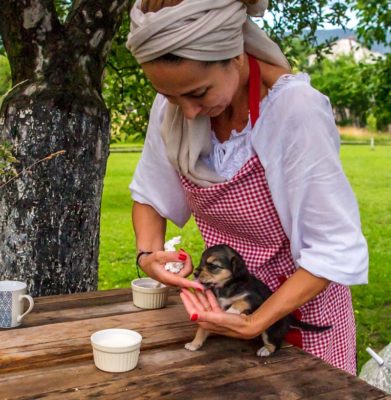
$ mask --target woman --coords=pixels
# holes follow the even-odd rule
[[[185,280],[192,270],[190,257],[184,252],[162,252],[167,217],[181,227],[193,213],[207,247],[224,242],[236,249],[244,258],[251,273],[269,286],[274,293],[256,312],[249,316],[228,314],[222,311],[209,290],[204,295],[184,289],[180,295],[189,314],[204,329],[231,337],[254,338],[283,316],[295,311],[302,320],[320,326],[333,325],[332,329],[321,334],[310,332],[291,332],[288,340],[337,367],[354,374],[356,369],[354,316],[348,285],[366,283],[368,264],[367,246],[361,232],[358,208],[339,161],[339,138],[328,99],[312,88],[305,74],[291,75],[289,65],[277,46],[247,17],[247,13],[262,15],[266,1],[254,2],[247,7],[239,0],[172,0],[164,1],[138,0],[131,12],[132,24],[127,45],[158,92],[152,111],[143,153],[131,186],[134,201],[133,220],[139,252],[137,262],[148,275],[166,284],[202,289],[199,283]],[[164,270],[165,262],[185,260],[185,267],[180,277]]]

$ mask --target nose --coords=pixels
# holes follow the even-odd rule
[[[198,278],[199,274],[200,276],[200,272],[197,268],[196,270],[194,270],[193,274],[195,278]]]
[[[201,106],[192,102],[188,100],[182,100],[180,106],[186,118],[191,120],[195,118],[200,112],[202,108]]]

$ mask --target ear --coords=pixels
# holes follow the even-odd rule
[[[243,66],[245,61],[245,57],[243,53],[239,55],[234,57],[232,60],[236,68],[240,69],[238,70],[242,69]]]
[[[247,269],[244,261],[242,257],[237,255],[234,255],[231,259],[232,274],[234,279],[239,279],[243,277],[247,274]]]

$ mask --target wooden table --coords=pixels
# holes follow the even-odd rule
[[[23,328],[0,331],[0,399],[184,399],[188,400],[205,399],[281,399],[285,400],[302,399],[366,399],[391,399],[391,397],[355,377],[334,368],[294,347],[284,348],[271,358],[264,359],[254,356],[259,345],[257,341],[242,341],[220,337],[210,337],[203,349],[197,352],[189,352],[183,348],[184,343],[192,339],[197,326],[189,321],[177,293],[170,294],[168,307],[161,310],[140,310],[133,305],[130,290],[117,290],[37,298],[34,310],[26,319]],[[116,327],[138,330],[144,338],[139,363],[135,370],[118,374],[102,372],[94,366],[89,336],[97,330]]]

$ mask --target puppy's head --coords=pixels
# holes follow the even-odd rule
[[[202,255],[200,263],[196,270],[194,271],[194,275],[206,288],[222,288],[230,282],[239,280],[246,276],[248,272],[243,259],[236,251],[227,245],[222,244],[211,247],[205,250]]]

